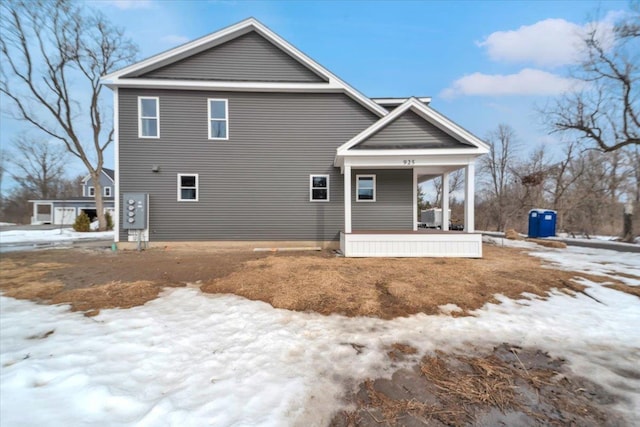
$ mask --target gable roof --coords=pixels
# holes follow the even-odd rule
[[[396,149],[431,149],[454,148],[468,148],[473,147],[468,143],[452,136],[426,120],[410,109],[409,109],[386,126],[379,130],[363,141],[351,148],[353,150],[358,150],[369,149],[373,150]]]
[[[370,98],[375,102],[380,105],[386,107],[397,107],[405,102],[410,98],[404,97],[385,97],[383,98]],[[432,99],[431,97],[414,97],[424,103],[428,105]]]
[[[102,173],[108,177],[114,184],[115,182],[115,174],[114,170],[102,167]],[[85,184],[90,178],[91,180],[91,175],[89,174],[84,177],[81,183]]]
[[[283,50],[272,43],[256,31],[252,30],[225,42],[209,47],[205,50],[172,62],[167,65],[155,66],[150,70],[141,70],[125,77],[132,77],[177,79],[184,78],[199,80],[274,82],[328,82],[328,77],[320,75]]]
[[[101,82],[109,87],[164,87],[188,89],[206,89],[272,91],[333,91],[343,92],[380,117],[384,116],[388,113],[383,107],[356,90],[272,31],[263,24],[254,18],[249,18],[236,24],[146,59],[101,77]],[[326,82],[312,83],[252,82],[215,82],[169,79],[152,79],[130,76],[137,76],[184,59],[247,34],[254,31],[322,78]]]
[[[396,121],[407,112],[411,111],[415,113],[421,118],[462,143],[467,145],[477,154],[483,154],[489,152],[489,146],[481,140],[455,123],[426,105],[416,98],[412,97],[388,114],[341,146],[337,150],[337,155],[341,156],[349,154],[354,154],[353,148],[369,139]],[[356,150],[363,153],[366,150]]]

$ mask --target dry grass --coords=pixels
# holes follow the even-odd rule
[[[493,295],[499,293],[511,298],[518,298],[525,292],[545,297],[551,288],[580,287],[570,281],[577,275],[598,282],[613,280],[586,274],[543,268],[540,260],[515,249],[485,245],[482,259],[425,258],[407,259],[342,258],[310,255],[291,257],[284,255],[272,255],[261,259],[245,262],[241,269],[203,285],[201,290],[212,293],[233,293],[250,299],[266,301],[275,307],[301,311],[314,311],[324,314],[338,313],[350,316],[374,316],[387,319],[417,313],[438,314],[440,305],[452,303],[462,308],[466,314],[494,300]]]
[[[543,246],[553,248],[557,248],[562,249],[567,247],[566,243],[560,241],[531,238],[527,238],[526,241],[534,243]]]
[[[19,299],[30,299],[38,301],[48,300],[54,295],[62,290],[64,286],[62,282],[44,280],[43,278],[49,271],[61,268],[64,264],[56,263],[37,263],[30,265],[24,265],[9,259],[2,258],[0,261],[1,280],[0,281],[0,291],[7,296]]]
[[[48,280],[46,276],[56,271],[66,268],[67,264],[51,262],[23,263],[10,259],[3,258],[0,262],[1,279],[0,286],[3,295],[19,299],[27,299],[39,302],[58,304],[64,303],[70,304],[73,311],[84,311],[89,315],[97,315],[100,309],[111,308],[128,308],[141,305],[157,297],[163,286],[147,281],[139,281],[124,283],[117,282],[74,289],[67,289],[64,282],[58,279]]]
[[[408,344],[398,343],[394,343],[389,347],[389,351],[386,353],[391,360],[396,361],[404,360],[407,356],[416,355],[417,353],[417,349]]]
[[[505,233],[505,238],[512,240],[524,240],[524,236],[523,238],[515,229],[507,229]]]
[[[524,291],[544,298],[552,287],[580,292],[584,288],[571,280],[576,275],[595,281],[606,281],[626,292],[636,291],[610,278],[543,268],[540,260],[517,249],[485,245],[483,259],[424,258],[416,259],[337,258],[328,252],[260,254],[240,250],[213,253],[155,250],[111,253],[70,250],[7,254],[0,259],[0,291],[8,296],[41,302],[68,303],[76,310],[87,310],[94,313],[102,308],[129,307],[142,304],[156,297],[163,286],[174,286],[201,281],[203,291],[213,293],[232,293],[251,299],[265,301],[278,308],[327,314],[338,313],[350,316],[373,316],[387,319],[419,313],[440,314],[439,305],[455,304],[463,310],[453,315],[465,315],[489,302],[495,302],[494,294],[502,294],[511,298],[519,298]]]
[[[503,362],[493,356],[481,357],[470,357],[458,356],[457,359],[471,368],[470,372],[450,367],[445,360],[441,357],[442,353],[425,357],[420,366],[421,373],[450,399],[463,401],[467,403],[494,406],[503,411],[516,405],[513,378],[513,371],[507,368]]]
[[[114,283],[78,289],[67,290],[58,293],[51,298],[51,303],[56,304],[65,303],[70,304],[73,311],[86,311],[88,315],[94,315],[98,314],[100,309],[117,308],[129,308],[141,305],[157,297],[162,288],[150,282],[142,281],[127,283]]]
[[[587,380],[573,377],[565,373],[563,360],[551,358],[548,354],[535,349],[525,349],[504,343],[489,353],[470,355],[437,353],[424,356],[415,368],[400,371],[389,379],[365,380],[348,400],[356,408],[336,415],[330,425],[334,427],[340,426],[373,425],[371,419],[380,425],[404,425],[404,419],[414,418],[407,425],[511,425],[505,423],[510,417],[502,418],[494,413],[510,414],[520,421],[522,425],[623,425],[618,417],[606,413],[597,401],[615,402],[616,398]]]
[[[420,402],[414,399],[406,399],[398,400],[392,399],[374,389],[374,381],[368,379],[365,383],[365,389],[370,400],[370,406],[374,407],[379,410],[382,415],[383,419],[377,419],[371,412],[370,415],[376,422],[387,425],[395,425],[404,414],[416,415],[421,417],[435,411],[435,406]]]

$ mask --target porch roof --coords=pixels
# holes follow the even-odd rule
[[[390,113],[338,148],[334,161],[334,165],[341,168],[346,165],[357,167],[393,167],[404,168],[443,166],[455,166],[451,170],[471,162],[477,157],[489,151],[489,145],[415,98],[410,98]],[[393,132],[386,138],[383,132],[400,119],[404,118],[413,128],[410,133],[401,129],[394,133],[400,137],[395,138]]]

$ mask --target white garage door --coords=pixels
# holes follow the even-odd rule
[[[75,220],[76,216],[76,208],[72,207],[56,207],[55,210],[54,220],[54,224],[62,225],[66,225],[73,224]]]

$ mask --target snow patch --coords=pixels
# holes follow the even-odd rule
[[[114,236],[113,231],[95,232],[86,232],[88,233],[77,232],[70,228],[58,228],[60,229],[42,230],[13,230],[0,232],[0,244],[6,244],[38,242],[51,242],[70,241],[86,239],[113,239]]]
[[[455,304],[450,303],[448,304],[441,305],[437,308],[439,308],[440,312],[444,314],[449,315],[455,312],[461,312],[463,311],[459,306]]]

